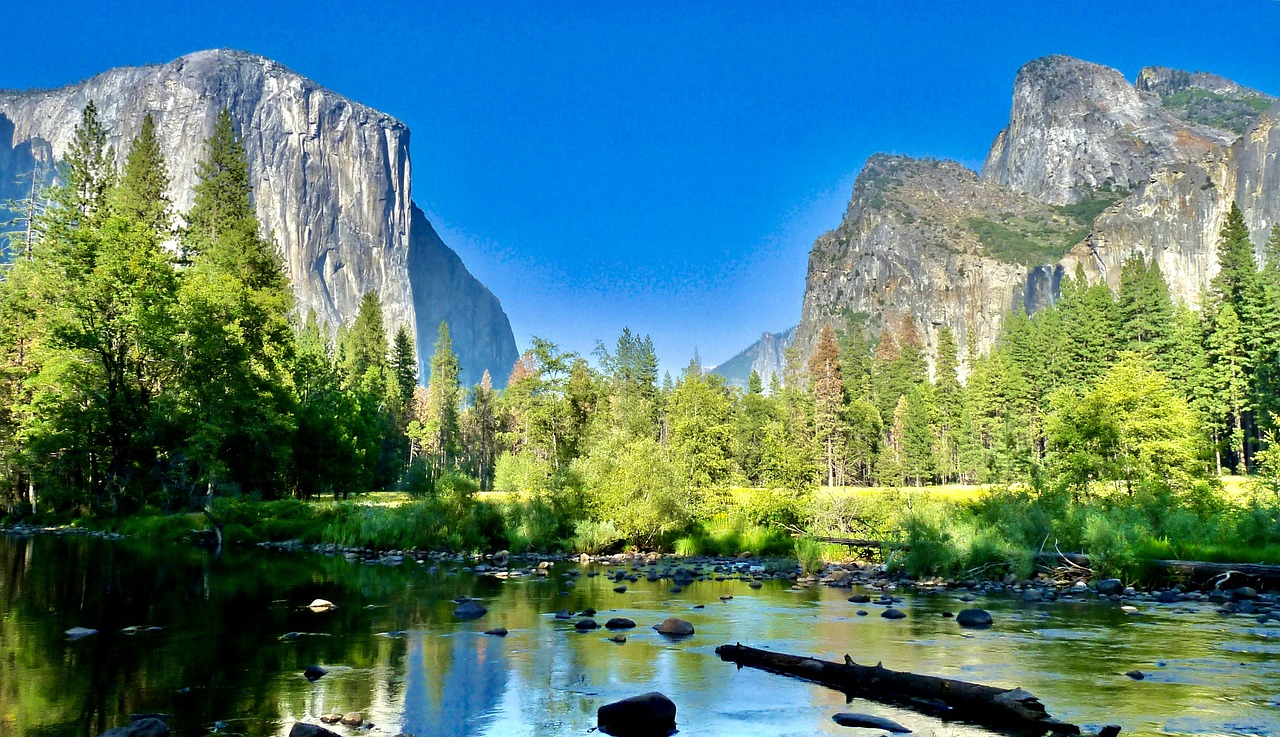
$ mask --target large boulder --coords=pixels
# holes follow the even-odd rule
[[[1098,594],[1104,596],[1119,595],[1123,593],[1125,588],[1123,583],[1120,579],[1110,578],[1099,581],[1097,585],[1097,590]]]
[[[170,733],[169,727],[162,719],[154,717],[149,717],[134,720],[129,724],[116,727],[103,733],[99,737],[169,737]]]
[[[668,618],[663,623],[653,626],[660,634],[677,637],[690,635],[694,634],[695,630],[693,625],[687,621],[677,618]]]
[[[487,608],[474,601],[465,601],[458,606],[453,612],[453,616],[459,619],[466,620],[477,619],[487,614]]]
[[[959,626],[966,628],[980,629],[991,628],[993,621],[990,613],[983,609],[979,608],[962,609],[956,616],[956,621]]]
[[[604,733],[618,737],[665,737],[675,732],[676,705],[664,695],[658,692],[650,692],[601,706],[597,713],[597,726]]]
[[[317,725],[300,722],[296,722],[290,730],[288,737],[338,737],[337,733]]]
[[[910,733],[911,730],[889,719],[861,713],[838,713],[833,716],[833,721],[842,726],[871,729],[878,729],[893,733]]]

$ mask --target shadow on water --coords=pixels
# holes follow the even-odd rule
[[[681,733],[703,735],[848,735],[830,716],[847,709],[891,718],[925,736],[986,734],[964,725],[945,725],[897,708],[859,701],[847,706],[842,695],[813,685],[723,663],[713,653],[717,644],[739,642],[839,661],[846,652],[859,662],[1030,690],[1057,716],[1083,725],[1122,724],[1127,734],[1280,734],[1280,626],[1216,614],[1207,606],[1141,605],[1146,615],[1133,618],[1105,604],[1026,605],[1003,597],[981,602],[997,619],[990,631],[965,632],[940,614],[966,606],[953,595],[906,595],[904,621],[881,619],[878,606],[847,603],[848,592],[817,587],[799,591],[775,580],[754,591],[738,580],[696,582],[674,596],[666,583],[641,580],[619,595],[606,577],[564,578],[577,565],[560,565],[548,576],[501,581],[410,562],[398,567],[347,562],[340,558],[231,549],[216,560],[205,551],[71,538],[0,538],[0,736],[91,737],[141,712],[166,712],[177,735],[279,735],[295,722],[359,710],[377,735],[581,735],[594,726],[594,712],[604,702],[659,689],[677,701]],[[553,613],[599,608],[598,621],[621,615],[638,622],[625,644],[612,643],[604,629],[582,633]],[[648,626],[671,616],[686,618],[698,629],[693,638],[667,641]],[[480,620],[461,622],[450,615],[459,596],[478,597],[490,611]],[[316,597],[338,603],[337,610],[316,614],[304,606]],[[95,628],[100,634],[72,641],[62,633],[73,626]],[[329,674],[312,683],[301,676],[307,665],[321,665]],[[498,625],[511,631],[505,639],[480,633]],[[1135,667],[1148,675],[1140,682],[1122,675]],[[164,629],[126,634],[129,627]]]

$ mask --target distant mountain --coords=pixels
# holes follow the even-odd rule
[[[424,378],[440,322],[448,321],[465,383],[477,382],[487,368],[497,385],[504,381],[518,355],[510,324],[497,298],[469,273],[455,253],[443,243],[412,200],[408,128],[395,118],[334,93],[269,59],[237,51],[217,50],[193,53],[166,64],[113,69],[77,84],[49,91],[0,91],[0,198],[28,196],[29,185],[13,183],[38,168],[47,173],[65,153],[84,106],[94,100],[117,156],[122,156],[150,112],[173,178],[169,195],[179,213],[190,208],[197,164],[218,112],[225,107],[239,127],[248,153],[257,213],[265,231],[274,236],[303,315],[311,310],[332,327],[353,321],[364,293],[371,290],[380,295],[389,334],[402,324],[414,328]]]
[[[767,392],[771,379],[776,373],[780,381],[785,362],[785,350],[790,346],[796,330],[794,326],[778,333],[766,332],[762,334],[761,338],[739,353],[710,371],[725,378],[731,385],[745,387],[751,372],[755,370],[760,376]]]
[[[1232,201],[1238,203],[1259,249],[1280,214],[1280,111],[1275,98],[1213,74],[1147,67],[1132,85],[1115,69],[1063,56],[1050,56],[1027,63],[1017,73],[1009,122],[994,140],[980,175],[954,162],[873,155],[859,175],[844,219],[836,229],[818,238],[810,254],[802,316],[794,339],[803,356],[810,354],[823,324],[841,329],[851,315],[860,315],[873,331],[910,319],[932,353],[941,326],[950,326],[965,356],[971,340],[979,352],[990,349],[1009,309],[1035,310],[1057,300],[1062,277],[1081,268],[1089,280],[1117,287],[1122,263],[1136,253],[1159,264],[1175,298],[1194,305],[1217,271],[1216,238]]]

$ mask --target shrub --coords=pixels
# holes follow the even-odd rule
[[[591,554],[596,554],[604,552],[616,546],[623,538],[611,521],[579,520],[575,526],[575,533],[571,543],[574,550]]]
[[[824,547],[819,541],[811,537],[799,537],[795,541],[794,549],[798,564],[805,575],[813,575],[821,571],[824,563]]]

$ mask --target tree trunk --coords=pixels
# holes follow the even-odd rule
[[[1032,734],[1080,734],[1078,726],[1053,719],[1036,697],[1021,689],[1004,689],[957,680],[890,670],[879,664],[872,666],[858,665],[846,654],[844,664],[756,649],[739,645],[720,645],[715,652],[725,661],[803,679],[859,697],[890,703],[925,712],[941,718],[961,720],[998,730],[1015,730]]]

